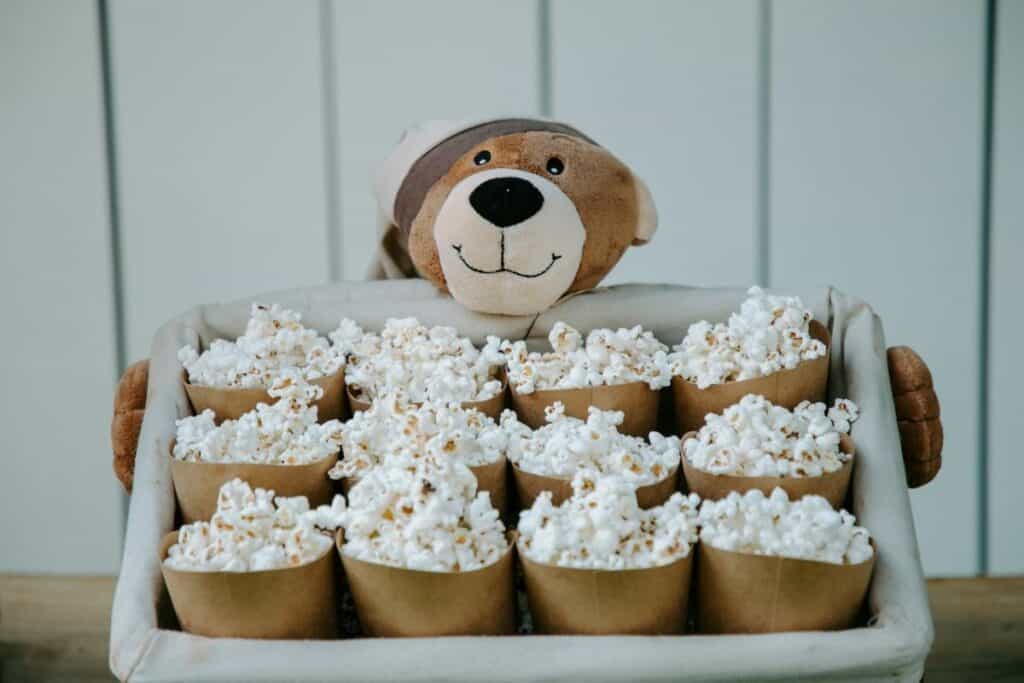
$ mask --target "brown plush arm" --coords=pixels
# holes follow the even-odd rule
[[[908,487],[914,488],[925,485],[935,477],[941,467],[941,454],[943,443],[943,435],[939,402],[933,386],[931,374],[926,364],[917,353],[907,346],[896,346],[888,349],[887,354],[890,378],[895,404]]]
[[[128,493],[132,490],[136,450],[145,409],[149,367],[149,360],[142,360],[128,367],[120,380],[115,393],[111,429],[111,438],[113,453],[113,470]]]

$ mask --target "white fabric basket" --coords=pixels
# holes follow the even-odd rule
[[[529,636],[315,641],[264,641],[206,638],[160,628],[167,603],[157,553],[158,542],[172,527],[176,509],[167,454],[176,418],[191,413],[175,351],[185,343],[205,345],[217,337],[235,337],[243,332],[252,300],[282,304],[302,312],[304,323],[325,333],[345,315],[374,330],[389,317],[418,316],[423,323],[453,325],[479,343],[488,333],[514,339],[543,339],[558,319],[582,329],[641,324],[669,345],[679,342],[692,321],[725,319],[744,297],[743,290],[657,285],[624,285],[596,290],[568,298],[540,316],[519,318],[480,315],[469,312],[422,280],[342,283],[316,288],[270,293],[244,301],[198,307],[166,323],[156,334],[152,349],[147,410],[139,443],[123,561],[113,606],[110,665],[119,679],[135,681],[524,681],[805,680],[920,680],[933,637],[933,626],[916,542],[888,376],[881,321],[865,303],[832,289],[796,292],[831,329],[833,342],[828,393],[852,398],[862,410],[854,431],[859,456],[852,487],[852,510],[873,535],[879,555],[869,596],[870,626],[838,632],[805,632],[762,635],[623,637]]]

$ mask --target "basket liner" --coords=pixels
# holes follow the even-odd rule
[[[885,357],[885,341],[880,320],[864,302],[829,288],[795,291],[832,332],[829,397],[848,396],[862,408],[852,434],[858,446],[849,506],[873,535],[879,555],[868,596],[869,626],[833,632],[798,632],[757,635],[456,637],[411,639],[358,639],[302,642],[204,638],[158,627],[164,584],[155,550],[174,522],[175,506],[167,448],[174,435],[174,420],[191,413],[175,352],[181,346],[241,334],[252,300],[277,302],[302,312],[304,323],[323,331],[333,329],[344,315],[366,326],[382,326],[387,317],[415,315],[428,325],[451,324],[481,344],[488,333],[512,339],[543,339],[559,319],[579,329],[640,324],[670,345],[679,342],[692,322],[724,319],[744,300],[744,289],[706,289],[667,285],[622,285],[571,296],[538,317],[504,317],[473,314],[422,280],[397,280],[378,282],[347,282],[321,287],[270,293],[231,303],[198,307],[162,326],[153,341],[147,414],[141,431],[122,567],[113,606],[110,663],[119,679],[137,681],[300,681],[555,680],[600,681],[688,679],[699,680],[920,680],[934,633],[915,535]]]

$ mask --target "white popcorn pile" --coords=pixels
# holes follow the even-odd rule
[[[704,425],[695,436],[683,442],[683,452],[689,463],[700,470],[719,475],[783,477],[813,477],[840,470],[852,455],[840,451],[840,436],[850,432],[851,423],[858,418],[858,406],[848,399],[838,399],[827,411],[824,403],[801,402],[792,412],[758,395],[748,394],[737,403],[727,408],[722,415],[708,414]]]
[[[471,471],[464,464],[448,459],[422,463],[414,469],[377,466],[364,475],[348,494],[348,509],[344,517],[345,541],[342,551],[350,557],[376,563],[425,571],[444,572],[470,571],[495,564],[509,549],[504,527],[486,492],[477,492],[477,482]]]
[[[731,315],[727,324],[702,321],[690,326],[686,336],[669,356],[671,374],[679,376],[703,389],[716,384],[755,378],[796,367],[800,362],[825,356],[826,344],[811,337],[809,326],[812,316],[798,297],[768,296],[759,286],[748,289],[748,298],[742,303],[740,311]]]
[[[688,555],[697,538],[697,517],[700,498],[695,494],[674,493],[663,505],[646,510],[639,508],[633,486],[621,476],[600,474],[594,470],[582,470],[573,479],[573,495],[557,507],[553,506],[550,491],[541,492],[531,508],[522,512],[519,519],[520,549],[531,559],[542,563],[568,567],[621,570],[665,565]]]
[[[497,462],[507,449],[507,434],[493,419],[474,409],[463,409],[456,403],[426,403],[415,405],[409,403],[404,393],[398,392],[380,398],[366,411],[356,413],[342,428],[342,457],[328,474],[335,479],[363,476],[367,471],[379,465],[412,468],[429,459],[452,458],[470,467],[477,467]]]
[[[388,319],[381,334],[367,333],[357,339],[353,330],[343,334],[341,329],[330,337],[338,344],[343,341],[351,352],[346,371],[346,381],[354,396],[370,402],[397,389],[403,390],[411,401],[461,402],[487,400],[501,393],[501,382],[494,377],[497,367],[504,364],[504,358],[499,349],[500,341],[495,337],[488,337],[486,345],[479,351],[467,337],[460,337],[455,328],[440,326],[428,328],[414,318]]]
[[[874,555],[868,531],[856,525],[856,518],[846,510],[835,511],[824,497],[811,494],[791,503],[784,489],[775,488],[769,497],[756,488],[741,495],[735,491],[719,501],[704,500],[700,510],[700,541],[718,549],[737,552],[811,560],[836,564],[859,564]]]
[[[506,410],[501,417],[501,425],[509,434],[507,457],[523,471],[540,475],[571,478],[581,469],[593,469],[603,474],[618,474],[634,487],[649,485],[663,479],[680,461],[680,439],[674,436],[664,436],[657,432],[650,432],[648,442],[641,438],[620,433],[617,428],[625,417],[621,411],[603,411],[591,406],[586,421],[565,415],[563,403],[555,402],[544,410],[548,424],[535,431],[519,422],[512,411]]]
[[[342,441],[342,423],[336,419],[317,424],[317,408],[313,404],[323,393],[322,389],[305,381],[298,370],[291,368],[282,371],[268,393],[279,400],[270,405],[258,403],[255,409],[244,414],[237,420],[226,420],[217,427],[214,412],[208,409],[197,415],[176,420],[176,438],[172,452],[174,458],[188,462],[305,465],[320,461],[339,451]]]
[[[275,304],[270,307],[254,302],[245,333],[235,341],[216,340],[201,354],[189,344],[179,349],[178,356],[188,374],[189,382],[195,385],[230,388],[249,388],[270,387],[285,368],[295,368],[301,371],[304,378],[311,381],[337,372],[345,366],[345,348],[331,344],[314,330],[305,328],[301,323],[301,315]]]
[[[562,322],[556,322],[548,336],[552,352],[529,352],[525,341],[503,342],[502,349],[507,358],[509,381],[518,393],[527,394],[540,390],[565,389],[644,382],[655,390],[668,386],[672,380],[668,360],[668,347],[638,325],[630,329],[595,329],[588,334],[585,341],[577,330]]]
[[[331,506],[323,505],[311,510],[306,497],[275,497],[273,490],[252,489],[248,483],[237,478],[222,485],[218,494],[217,510],[209,522],[204,521],[183,525],[179,531],[178,542],[171,546],[164,564],[175,570],[210,572],[242,572],[297,567],[318,559],[332,544],[332,537],[320,530],[330,531],[340,526],[345,510],[345,502],[341,496],[335,496]]]

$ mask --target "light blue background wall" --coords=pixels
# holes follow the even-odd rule
[[[301,0],[297,2],[113,0],[106,4],[51,0],[0,0],[0,285],[9,293],[0,342],[6,385],[0,410],[5,441],[0,489],[0,571],[109,572],[119,563],[121,504],[109,467],[108,426],[111,391],[122,363],[147,355],[150,337],[163,320],[195,303],[237,297],[264,290],[362,277],[373,247],[375,212],[369,177],[405,126],[420,119],[496,113],[546,114],[572,121],[619,154],[648,180],[663,218],[655,246],[630,251],[609,280],[788,286],[830,283],[869,299],[886,321],[889,342],[913,344],[930,362],[943,405],[947,438],[939,480],[912,495],[925,566],[930,575],[1024,572],[1024,529],[1016,490],[1024,474],[1016,433],[1024,373],[1015,358],[1024,292],[1024,3],[942,0],[530,1],[466,0],[430,2]]]

